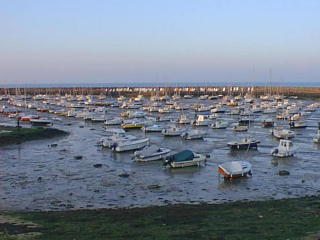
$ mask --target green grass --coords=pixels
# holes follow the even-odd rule
[[[34,230],[42,234],[33,239],[59,240],[67,240],[74,239],[78,240],[121,239],[205,239],[301,239],[307,236],[320,232],[320,197],[305,197],[297,199],[274,200],[250,202],[238,202],[215,205],[177,205],[128,209],[104,210],[87,210],[52,212],[39,212],[11,213],[10,216],[39,224]]]
[[[35,140],[39,139],[50,138],[58,136],[62,136],[67,134],[66,132],[58,129],[52,128],[20,128],[14,127],[0,126],[0,131],[5,130],[5,131],[9,131],[11,132],[6,132],[0,133],[0,146],[2,146],[10,144],[19,144],[19,143],[31,140]]]

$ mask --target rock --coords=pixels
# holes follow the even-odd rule
[[[152,189],[157,189],[161,188],[161,186],[156,184],[152,185],[147,186],[147,188],[151,190]]]
[[[118,174],[119,177],[127,177],[131,176],[127,173],[126,172]]]
[[[85,127],[81,125],[80,127],[79,125],[79,128],[83,128]]]
[[[40,182],[42,181],[42,177],[38,177],[37,181]]]
[[[96,168],[101,168],[102,166],[102,164],[94,164],[93,166]]]
[[[78,155],[74,156],[74,158],[75,159],[79,160],[83,158],[83,156],[81,155]]]
[[[279,176],[285,176],[290,174],[290,172],[286,170],[280,170],[279,172]]]

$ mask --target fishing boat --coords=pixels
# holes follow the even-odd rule
[[[231,148],[229,149],[238,150],[243,150],[254,149],[252,148],[257,149],[258,145],[260,142],[261,141],[249,138],[245,137],[247,138],[243,138],[238,141],[228,142],[227,145]]]
[[[162,148],[155,145],[151,145],[153,146],[146,147],[139,151],[135,151],[134,154],[134,159],[135,161],[144,162],[160,160],[164,159],[170,154],[171,150],[167,148]]]
[[[140,129],[145,132],[161,132],[164,128],[164,127],[160,125],[154,124],[155,125],[145,126]]]
[[[165,129],[164,129],[160,132],[165,136],[179,136],[186,130],[182,128],[172,127],[171,128]]]
[[[149,138],[135,138],[137,139],[126,140],[122,139],[113,143],[111,146],[112,151],[118,152],[122,152],[127,151],[140,149],[148,145],[149,145]]]
[[[293,145],[293,142],[289,140],[281,139],[279,143],[279,146],[272,149],[271,152],[272,156],[277,157],[281,157],[281,158],[285,157],[289,157],[294,155],[296,151],[296,150]]]
[[[189,150],[186,150],[182,151],[173,155],[166,157],[164,164],[165,166],[168,165],[173,168],[177,168],[193,166],[200,166],[201,162],[205,161],[206,160],[206,156],[202,154],[195,153]]]
[[[230,179],[247,176],[247,175],[251,175],[252,168],[250,163],[246,161],[232,161],[230,162],[226,162],[220,165],[218,165],[218,173],[219,173],[224,176],[224,178]]]
[[[295,132],[291,130],[282,128],[283,127],[276,127],[278,128],[274,128],[271,130],[271,134],[275,137],[279,139],[289,139],[294,137],[295,136]]]
[[[196,130],[188,130],[181,134],[181,137],[186,140],[203,139],[203,138],[206,134],[206,131]]]

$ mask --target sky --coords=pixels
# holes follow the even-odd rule
[[[0,84],[20,84],[101,83],[141,83],[145,82],[160,83],[172,82],[183,83],[194,82],[207,84],[216,82],[239,83],[274,82],[307,82],[320,83],[320,0],[314,0],[129,0],[0,0]]]

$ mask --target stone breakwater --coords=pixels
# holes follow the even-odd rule
[[[49,94],[61,94],[59,95],[71,94],[96,95],[105,94],[109,96],[120,96],[118,95],[134,96],[140,94],[147,96],[158,94],[159,95],[166,95],[181,94],[179,95],[191,94],[197,96],[206,94],[211,95],[227,94],[232,95],[247,94],[247,93],[258,96],[269,94],[278,94],[288,96],[294,96],[306,98],[320,98],[320,87],[288,87],[270,86],[266,87],[256,86],[209,86],[169,87],[108,87],[107,85],[104,87],[68,87],[36,88],[23,88],[19,89],[15,88],[0,88],[0,95],[26,94],[26,95]]]

